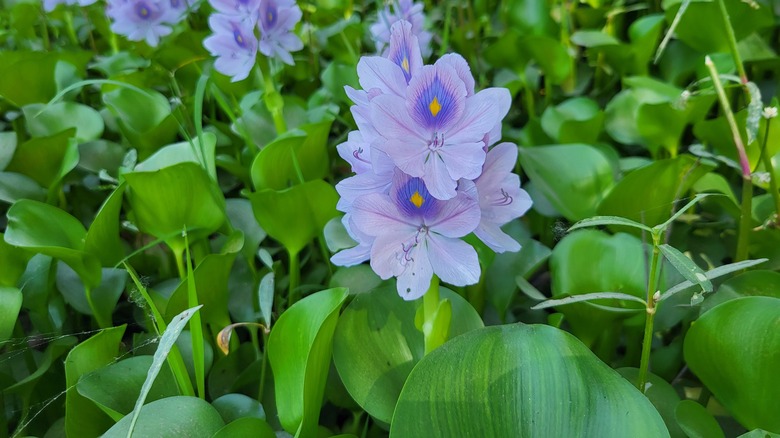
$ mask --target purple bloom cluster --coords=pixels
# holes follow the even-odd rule
[[[96,2],[96,0],[43,0],[43,7],[45,12],[52,12],[60,4],[71,5],[88,6]]]
[[[161,38],[172,33],[172,27],[183,20],[190,9],[190,4],[185,0],[108,0],[106,10],[107,15],[111,20],[111,30],[115,33],[123,36],[132,41],[146,41],[149,46],[156,47]]]
[[[204,40],[204,46],[216,59],[214,66],[219,72],[232,77],[232,81],[238,81],[246,78],[254,65],[258,51],[268,57],[275,57],[290,65],[295,64],[290,52],[302,49],[304,44],[292,31],[303,15],[295,0],[211,0],[211,4],[217,12],[211,15],[208,23],[214,34]],[[256,36],[255,29],[259,32],[260,38]]]
[[[337,146],[340,156],[349,162],[355,174],[336,185],[341,198],[336,208],[346,213],[341,221],[358,245],[340,252],[331,258],[335,264],[349,266],[369,260],[374,271],[383,279],[396,276],[399,295],[408,300],[419,298],[426,292],[434,274],[447,283],[462,286],[479,282],[480,270],[476,250],[461,239],[472,232],[495,252],[518,251],[521,246],[499,228],[524,213],[531,207],[531,198],[520,186],[519,176],[512,173],[517,159],[517,146],[508,142],[489,147],[501,138],[501,121],[510,109],[511,97],[507,89],[493,88],[475,92],[475,82],[467,62],[458,54],[447,54],[432,65],[423,65],[420,46],[410,22],[403,20],[393,24],[385,56],[362,57],[357,66],[361,91],[346,86],[346,91],[355,104],[351,110],[359,129],[349,134],[347,141]]]
[[[430,55],[431,50],[430,43],[432,38],[432,34],[424,30],[425,15],[423,13],[423,3],[413,3],[412,0],[397,0],[397,2],[393,2],[393,9],[388,5],[383,9],[378,12],[377,22],[370,26],[370,31],[375,41],[377,52],[386,56],[385,52],[390,44],[391,29],[394,24],[400,21],[406,21],[410,23],[412,27],[412,32],[417,38],[423,54],[426,57]]]

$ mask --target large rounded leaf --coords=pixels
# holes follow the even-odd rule
[[[181,437],[196,438],[200,437],[209,438],[224,426],[224,422],[215,408],[206,402],[196,397],[178,396],[166,398],[149,403],[143,407],[133,430],[133,436],[144,437],[176,438]],[[127,415],[103,435],[104,438],[126,438],[131,420],[131,415]]]
[[[520,161],[523,169],[537,188],[563,216],[572,221],[584,219],[595,215],[599,204],[613,184],[613,170],[607,157],[595,147],[582,144],[542,146],[528,148],[520,148]]]
[[[422,304],[420,300],[405,301],[397,293],[393,284],[356,296],[341,316],[334,337],[333,358],[340,377],[351,396],[363,409],[382,422],[390,423],[397,400],[405,381],[415,365],[424,355],[423,333],[415,326],[415,315]],[[470,304],[459,295],[447,289],[441,288],[441,298],[450,300],[452,304],[452,316],[449,334],[452,338],[468,331],[483,327],[482,320]]]
[[[550,326],[517,324],[475,330],[454,339],[428,355],[413,370],[402,392],[393,418],[391,437],[588,437],[669,437],[668,432],[660,416],[650,402],[634,386],[597,358],[572,335]]]
[[[743,426],[749,429],[762,428],[771,432],[780,433],[780,417],[777,410],[777,401],[780,397],[780,374],[776,373],[780,359],[780,298],[752,296],[735,299],[714,307],[695,322],[687,333],[684,344],[684,356],[689,367]]]

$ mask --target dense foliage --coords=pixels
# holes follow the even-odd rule
[[[643,2],[505,0],[472,2],[233,0],[0,0],[0,230],[0,436],[375,437],[511,437],[530,436],[659,437],[778,436],[780,387],[780,191],[778,5],[767,0],[661,1]]]

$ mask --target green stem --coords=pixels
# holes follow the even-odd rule
[[[50,51],[50,44],[48,28],[48,22],[46,14],[44,12],[44,16],[41,20],[41,34],[43,46],[45,51]]]
[[[723,28],[725,29],[730,50],[737,68],[742,84],[746,84],[748,81],[746,73],[737,46],[736,38],[729,17],[725,4],[725,0],[716,0],[718,5]]]
[[[423,328],[425,353],[426,355],[441,345],[441,341],[433,329],[438,308],[440,303],[439,290],[439,279],[435,274],[431,281],[430,287],[423,297],[423,305],[424,319]],[[426,331],[426,325],[428,328]]]
[[[266,348],[268,337],[266,333],[265,329],[261,329],[262,331],[263,345],[263,351],[262,355],[260,381],[258,391],[258,402],[263,403],[264,385],[266,377],[267,363],[267,348]]]
[[[773,198],[775,205],[775,211],[776,215],[774,221],[776,224],[780,223],[780,191],[778,191],[778,186],[777,179],[772,161],[772,158],[768,153],[766,149],[766,144],[769,134],[769,128],[771,124],[769,118],[766,121],[766,126],[761,153],[761,159],[764,164],[765,170],[769,173],[770,181],[770,192]]]
[[[484,310],[486,293],[485,286],[486,276],[482,275],[479,282],[474,285],[467,286],[465,290],[467,299],[473,308],[474,308],[480,316]],[[503,322],[505,315],[499,315]]]
[[[272,116],[277,133],[277,135],[281,135],[287,131],[286,124],[283,115],[284,102],[282,96],[277,90],[273,81],[273,77],[268,59],[264,57],[260,57],[259,64],[264,84],[264,91],[263,98],[267,108]]]
[[[752,197],[752,190],[751,169],[740,132],[718,74],[712,61],[709,56],[705,56],[705,64],[708,69],[730,128],[733,140],[739,155],[743,181],[742,200],[742,205],[737,247],[735,261],[745,260],[747,256],[747,249],[749,245],[750,232],[752,217],[751,211]]]
[[[288,308],[290,307],[297,301],[294,295],[295,291],[298,287],[300,280],[300,269],[298,256],[297,252],[288,251],[289,264],[288,275],[289,279],[288,298]]]
[[[74,27],[73,20],[73,16],[70,10],[66,10],[64,13],[64,18],[65,20],[67,33],[72,44],[78,47],[80,44]]]
[[[750,237],[750,233],[752,224],[752,193],[753,191],[752,180],[748,178],[743,178],[742,185],[741,215],[739,228],[735,262],[746,260],[748,255],[748,249]]]
[[[656,311],[656,302],[655,295],[660,251],[659,247],[661,235],[660,233],[653,233],[653,250],[648,281],[647,298],[646,317],[640,364],[637,386],[640,391],[644,394],[646,382],[653,337],[653,324]]]
[[[452,16],[452,5],[445,2],[445,6],[446,11],[445,16],[444,30],[442,38],[442,44],[440,48],[439,54],[439,58],[448,52],[447,51],[449,45],[450,31]]]

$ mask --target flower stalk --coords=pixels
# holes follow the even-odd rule
[[[656,304],[661,295],[656,292],[659,260],[660,251],[659,247],[661,239],[661,232],[658,233],[653,233],[653,252],[651,261],[648,281],[646,310],[647,314],[646,318],[637,386],[640,391],[644,393],[647,380],[647,376],[652,345],[654,317],[656,312]]]
[[[738,152],[743,181],[741,213],[735,261],[747,260],[747,256],[752,217],[751,211],[752,201],[752,187],[751,170],[749,162],[740,132],[718,73],[712,61],[708,55],[705,59],[705,64],[708,69],[721,104],[729,125],[734,143]]]
[[[426,355],[443,344],[448,335],[449,328],[449,324],[446,325],[446,333],[442,333],[438,326],[442,325],[437,321],[440,317],[439,312],[440,305],[439,284],[439,280],[438,276],[434,275],[431,281],[430,287],[423,297],[423,309],[424,317],[423,328],[425,352]]]

